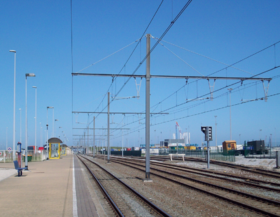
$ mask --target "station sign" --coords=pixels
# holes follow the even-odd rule
[[[11,147],[8,147],[7,150],[9,153],[13,150],[12,149]]]

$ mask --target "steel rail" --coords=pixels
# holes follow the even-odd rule
[[[267,184],[269,185],[276,186],[280,187],[280,183],[277,183],[269,181],[261,180],[253,178],[248,177],[244,177],[236,175],[230,174],[226,174],[221,172],[208,170],[201,169],[197,168],[193,168],[186,166],[182,166],[166,164],[167,163],[152,162],[151,160],[151,164],[155,165],[170,166],[178,168],[180,168],[195,171],[200,171],[203,173],[208,173],[215,174],[223,176],[233,177],[234,178],[252,181],[259,183]],[[136,160],[140,162],[143,162],[144,158],[132,158],[131,161]],[[155,157],[157,158],[153,158],[153,160],[162,160],[166,158],[164,158],[156,159],[159,157]],[[126,158],[126,160],[130,160]],[[275,188],[270,188],[273,189]],[[276,190],[278,190],[277,188]]]
[[[158,166],[162,167],[176,170],[181,171],[188,173],[191,173],[206,176],[213,178],[224,180],[228,181],[242,184],[255,187],[257,188],[261,188],[272,191],[280,192],[280,189],[273,188],[266,186],[264,186],[250,182],[241,181],[227,178],[225,177],[221,177],[209,174],[208,173],[209,171],[198,169],[198,171],[195,170],[197,169],[186,168],[175,165],[163,164],[164,163],[151,162],[151,165]],[[260,181],[255,179],[245,178],[238,176],[233,176],[232,177],[237,178],[247,180],[249,179],[256,182],[262,182]],[[280,186],[280,184],[277,183],[263,182],[265,184],[273,184],[279,186]],[[223,176],[228,176],[228,175],[229,174],[217,173],[215,174]],[[125,159],[125,161],[130,162],[134,162],[131,160]],[[229,176],[230,177],[232,176],[230,175]],[[143,163],[145,162],[140,162]]]
[[[260,208],[251,206],[230,198],[225,197],[219,194],[202,189],[189,184],[184,183],[164,176],[151,172],[149,173],[151,174],[178,184],[192,188],[193,188],[200,191],[217,197],[245,207],[262,213],[271,216],[277,216],[279,217],[280,215],[261,209]],[[215,188],[222,189],[222,190],[234,192],[234,194],[237,194],[242,195],[243,198],[245,194],[245,198],[250,197],[254,199],[259,201],[263,201],[266,203],[275,205],[279,206],[280,202],[262,198],[257,196],[252,195],[242,192],[212,184],[197,180],[187,177],[174,174],[164,171],[158,170],[161,172],[176,176],[181,178],[188,179],[192,180],[196,182],[200,182],[201,184],[211,186]],[[132,166],[132,165],[121,162],[115,159],[111,159],[113,163],[114,162],[117,163],[136,169],[140,171],[145,172],[145,170]],[[157,169],[151,168],[155,170]]]
[[[78,159],[83,163],[93,177],[97,183],[102,192],[109,202],[109,203],[118,216],[124,217],[123,213],[120,210],[116,204],[105,189],[94,174],[92,172],[82,159],[77,155]]]
[[[248,177],[244,177],[236,175],[230,174],[226,174],[221,172],[215,171],[205,170],[197,168],[194,168],[196,169],[186,166],[184,166],[172,165],[164,163],[152,162],[152,164],[157,165],[168,166],[175,167],[179,169],[185,169],[195,171],[201,171],[203,173],[210,173],[225,176],[241,179],[246,180],[248,180],[260,183],[267,184],[280,187],[280,183],[278,183],[267,181],[257,179]]]
[[[280,173],[271,171],[269,171],[257,168],[251,168],[247,166],[238,165],[230,164],[232,163],[221,162],[214,160],[210,160],[210,163],[218,165],[227,166],[227,167],[236,168],[241,170],[250,172],[263,175],[265,176],[269,176],[275,178],[280,178]],[[206,162],[205,161],[204,159],[188,158],[186,156],[185,160],[190,161]],[[169,157],[154,157],[153,160],[165,160],[169,159]],[[143,158],[138,158],[141,159],[145,159]]]
[[[136,191],[117,177],[103,167],[97,163],[89,159],[82,156],[85,159],[94,164],[106,172],[117,180],[127,188],[135,194],[141,199],[145,202],[151,207],[155,210],[160,214],[165,217],[171,217],[170,215],[151,202],[143,196],[138,192]]]
[[[280,173],[276,172],[263,170],[255,168],[251,168],[246,166],[236,165],[229,163],[222,162],[216,161],[211,160],[210,162],[214,164],[219,165],[225,166],[233,168],[237,168],[241,170],[250,172],[263,175],[268,176],[275,178],[280,178]],[[204,162],[204,160],[200,159],[188,159],[186,160],[195,161],[200,161]]]

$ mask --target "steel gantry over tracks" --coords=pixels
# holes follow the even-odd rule
[[[229,77],[207,76],[203,76],[167,75],[150,75],[150,52],[151,54],[150,45],[150,41],[151,35],[147,33],[146,38],[146,75],[124,74],[111,74],[89,73],[72,73],[72,76],[100,76],[111,77],[115,78],[116,77],[132,77],[136,78],[138,77],[146,79],[146,103],[145,108],[146,106],[145,118],[146,122],[145,129],[146,157],[146,169],[145,180],[151,181],[150,176],[150,114],[150,78],[184,79],[185,79],[187,83],[189,79],[204,79],[208,80],[210,91],[211,97],[213,92],[213,86],[210,86],[210,80],[214,80],[214,82],[217,80],[240,80],[241,84],[245,81],[249,80],[262,81],[264,86],[265,100],[267,95],[267,90],[269,86],[269,82],[273,79],[271,78],[259,78],[255,76],[249,77]],[[264,81],[268,81],[268,86],[265,88]],[[108,106],[110,103],[108,98],[108,100]],[[109,131],[108,134],[109,136]]]

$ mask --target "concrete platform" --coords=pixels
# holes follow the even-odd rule
[[[93,184],[91,175],[87,171],[83,164],[73,155],[69,155],[57,160],[52,160],[40,162],[32,162],[28,163],[29,171],[23,171],[23,176],[18,177],[13,163],[0,163],[0,216],[3,217],[33,216],[60,217],[69,216],[78,217],[96,216],[100,217],[107,216],[100,202],[100,198],[96,195],[99,188]]]
[[[58,160],[52,160],[40,162],[29,162],[29,171],[23,171],[23,177],[17,177],[17,172],[13,175],[0,181],[0,216],[7,216],[11,217],[16,216],[73,216],[73,156],[71,155]],[[0,168],[10,169],[14,168],[12,163],[1,163]]]

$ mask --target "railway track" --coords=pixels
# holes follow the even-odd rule
[[[207,194],[227,201],[249,209],[265,215],[272,216],[280,216],[280,202],[264,198],[232,189],[227,187],[223,187],[216,184],[210,183],[197,179],[192,178],[169,172],[165,170],[157,169],[153,167],[151,170],[150,174],[171,181],[189,188],[191,188]],[[144,165],[136,164],[132,165],[133,162],[125,162],[119,159],[115,158],[111,158],[111,162],[117,163],[126,166],[136,169],[140,171],[145,172]]]
[[[118,216],[160,216],[169,217],[170,215],[163,210],[158,207],[143,196],[139,193],[126,184],[121,180],[104,168],[97,163],[85,157],[81,156],[77,156],[79,160],[83,163],[98,185],[117,217]]]
[[[218,161],[214,160],[210,160],[210,163],[213,164],[228,167],[241,170],[248,172],[254,173],[260,175],[267,176],[275,178],[280,178],[280,173],[263,169],[258,168],[254,168],[246,166],[233,164],[231,163]],[[164,161],[170,160],[168,156],[161,156],[159,157],[155,156],[151,156],[151,160]],[[200,162],[206,163],[207,162],[203,159],[194,158],[186,157],[185,157],[186,162],[187,161],[191,161]],[[137,159],[146,159],[143,157],[141,157]],[[174,157],[173,157],[174,160],[178,158]]]
[[[207,170],[188,167],[168,164],[155,162],[150,162],[151,165],[176,170],[181,172],[185,172],[200,175],[231,182],[249,186],[250,187],[260,188],[276,192],[280,192],[280,183],[271,182],[247,177],[244,177],[236,175],[227,174],[220,172]],[[124,159],[120,159],[120,160],[130,162],[134,160]],[[138,162],[143,164],[144,162],[140,160]],[[279,188],[277,188],[271,187],[269,186],[274,186]]]

